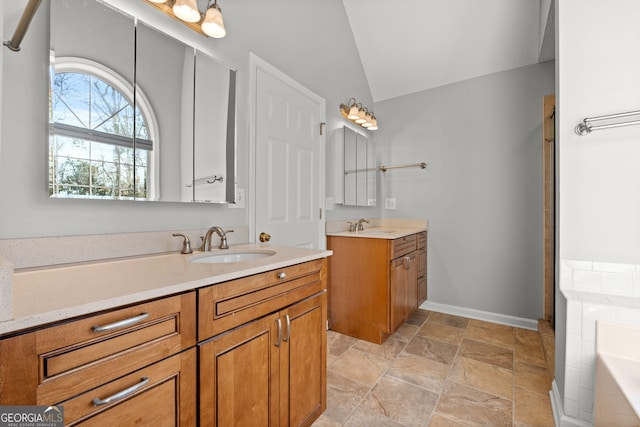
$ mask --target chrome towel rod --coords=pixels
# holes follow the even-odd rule
[[[3,45],[8,47],[12,51],[16,52],[20,50],[20,45],[38,8],[42,0],[29,0],[21,18],[16,28],[13,36],[10,41],[4,41]]]
[[[422,169],[425,169],[427,165],[424,161],[420,163],[408,164],[401,165],[387,166],[381,165],[379,169],[383,172],[385,172],[390,169],[402,168],[419,167]]]
[[[593,131],[597,130],[634,125],[640,125],[640,119],[637,120],[627,121],[597,125],[593,125],[592,122],[617,119],[620,118],[632,116],[640,116],[640,111],[633,111],[629,112],[615,114],[595,117],[590,118],[586,118],[575,127],[575,133],[581,136],[587,135]]]

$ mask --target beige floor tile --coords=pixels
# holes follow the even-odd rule
[[[327,375],[327,408],[323,416],[339,425],[343,424],[361,402],[370,390],[370,387],[364,385],[349,379],[328,370]]]
[[[420,327],[412,325],[405,323],[392,335],[392,337],[402,341],[410,341],[416,334]]]
[[[520,386],[530,391],[548,396],[549,392],[551,389],[551,379],[546,368],[527,364],[517,361],[514,364],[514,383],[516,386]]]
[[[451,364],[458,350],[458,346],[419,336],[415,336],[407,345],[401,354],[408,354],[427,358],[447,365]]]
[[[390,363],[389,361],[383,358],[356,350],[352,348],[348,350],[328,368],[328,370],[363,384],[371,387],[375,384],[385,371]]]
[[[447,380],[472,387],[513,401],[513,390],[514,374],[512,370],[507,369],[491,364],[463,357],[456,357]]]
[[[541,347],[542,344],[539,332],[527,329],[515,328],[515,340],[517,344],[525,345],[530,346],[537,347]]]
[[[426,390],[398,379],[384,375],[369,394],[365,398],[361,405],[361,409],[371,413],[386,417],[404,426],[411,427],[425,426],[432,413],[438,399],[438,394]]]
[[[464,338],[457,355],[488,363],[508,369],[513,369],[513,350],[508,348]]]
[[[451,419],[457,422],[468,425],[487,426],[508,426],[512,425],[512,401],[469,387],[451,382],[447,382],[436,408],[436,413]]]
[[[429,318],[432,313],[432,312],[428,310],[419,309],[413,313],[406,322],[407,324],[415,326],[420,326]]]
[[[514,349],[514,360],[520,362],[527,364],[546,368],[545,356],[541,345],[524,344],[516,342]]]
[[[358,339],[329,330],[327,333],[327,337],[328,353],[332,355],[339,356],[341,355],[353,345]]]
[[[402,424],[398,423],[387,417],[376,412],[370,411],[360,406],[343,426],[348,427],[404,427]]]
[[[465,329],[469,323],[469,319],[463,317],[447,314],[433,312],[427,321],[440,323],[445,325]]]
[[[430,427],[464,427],[469,425],[467,424],[461,423],[443,416],[440,414],[436,413],[431,419],[428,425]]]
[[[417,333],[417,335],[426,337],[451,344],[458,345],[461,343],[465,333],[465,329],[457,328],[459,327],[448,326],[444,324],[436,322],[426,321]]]
[[[399,356],[390,366],[386,373],[388,375],[411,383],[437,393],[441,392],[445,380],[449,372],[450,365],[441,363],[427,358],[406,354]]]
[[[486,322],[472,319],[467,327],[465,337],[471,339],[497,345],[513,348],[515,339],[513,327]]]
[[[326,412],[326,410],[318,419],[314,421],[313,426],[314,427],[340,427],[344,424],[339,422],[338,422],[329,418]]]
[[[549,395],[543,395],[531,392],[522,387],[516,386],[515,391],[515,399],[514,416],[516,425],[521,426],[550,427],[554,426],[554,420]]]
[[[383,344],[377,344],[361,340],[359,340],[354,344],[353,348],[358,350],[384,358],[390,361],[393,361],[407,344],[407,342],[399,340],[393,337],[389,337]]]

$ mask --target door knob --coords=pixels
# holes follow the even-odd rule
[[[270,241],[271,236],[270,235],[270,234],[263,232],[261,232],[259,236],[260,243],[261,242],[266,242]]]

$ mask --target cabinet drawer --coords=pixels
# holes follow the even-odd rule
[[[98,426],[130,425],[175,426],[190,426],[195,424],[196,416],[196,391],[193,386],[196,382],[196,349],[192,348],[183,353],[178,354],[144,368],[64,402],[65,425]]]
[[[418,240],[417,244],[418,248],[426,248],[427,244],[427,232],[421,232],[417,234]]]
[[[404,237],[398,238],[391,241],[391,258],[394,259],[405,255],[412,252],[416,249],[416,235],[410,235]]]
[[[426,248],[422,248],[418,250],[418,277],[420,277],[426,275],[427,271],[427,252]]]
[[[315,294],[326,288],[326,281],[323,277],[321,271],[324,260],[316,260],[305,263],[263,273],[252,276],[218,284],[198,290],[198,340],[201,341],[238,326],[249,321],[278,310],[290,304]]]
[[[195,291],[185,294],[144,303],[36,331],[36,350],[39,372],[37,395],[37,404],[55,404],[171,355],[195,344]]]

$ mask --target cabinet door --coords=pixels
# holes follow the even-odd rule
[[[191,349],[154,364],[64,402],[65,425],[82,426],[127,426],[138,425],[161,426],[193,426],[196,421],[196,349]],[[97,406],[95,400],[101,400]]]
[[[309,426],[326,408],[326,319],[327,293],[322,293],[296,304],[280,313],[283,320],[283,343],[281,351],[281,389],[280,400],[281,426]]]
[[[279,341],[278,332],[282,330],[280,317],[276,314],[267,316],[209,340],[199,345],[200,387],[200,426],[259,426],[278,425],[279,395],[280,384],[279,361]]]
[[[416,251],[409,254],[391,261],[391,269],[390,292],[391,297],[390,306],[390,334],[396,331],[408,317],[411,312],[417,307],[418,290],[417,289],[417,274]]]

